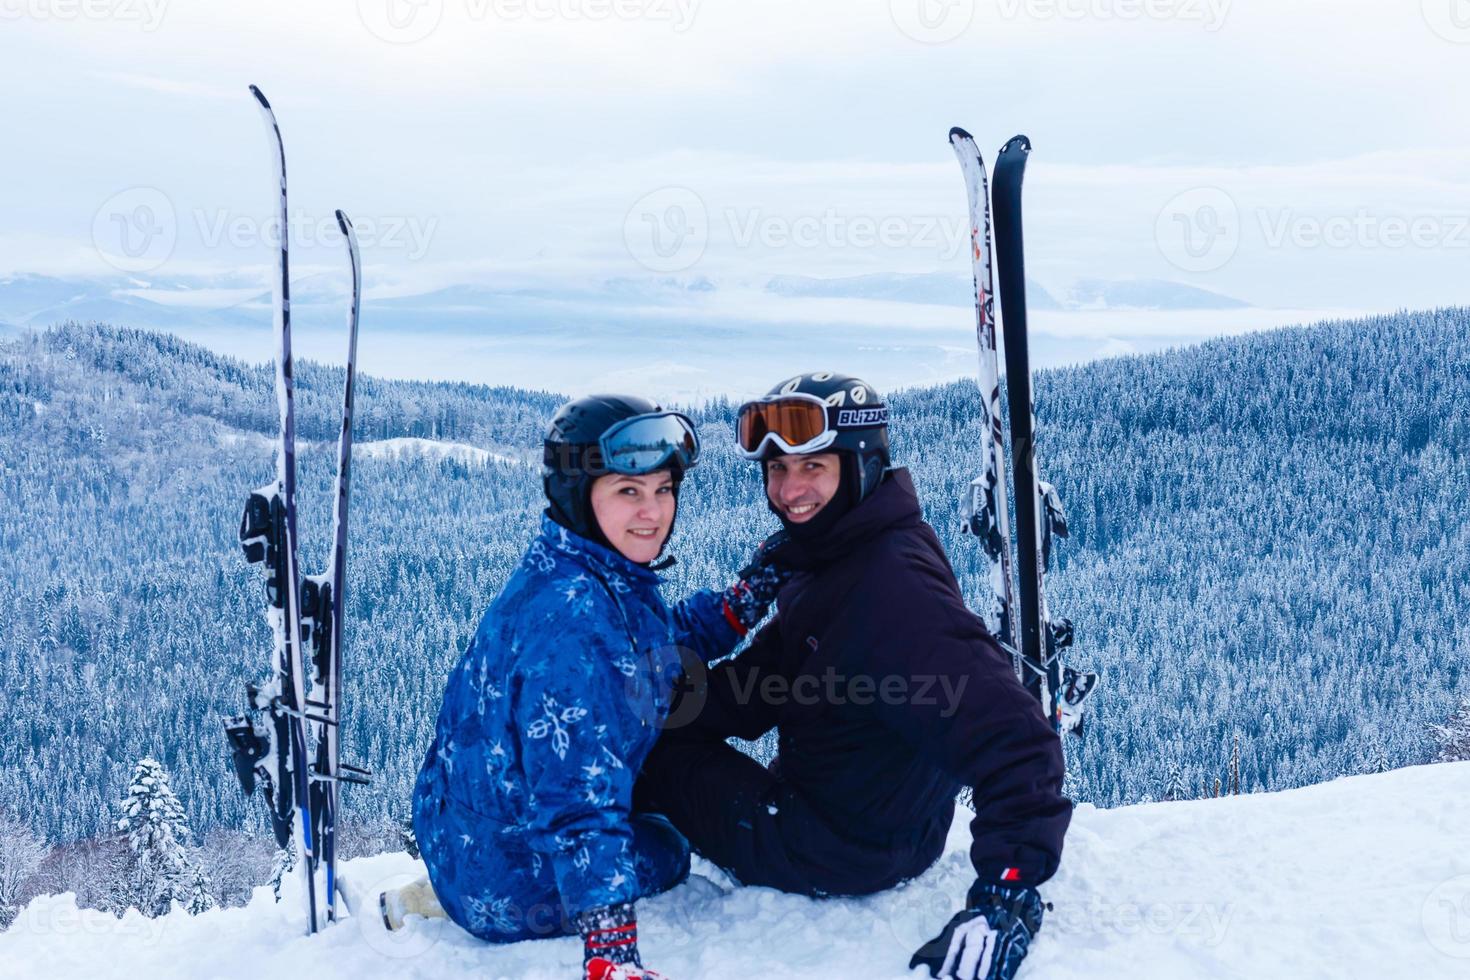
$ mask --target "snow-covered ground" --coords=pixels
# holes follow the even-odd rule
[[[1409,978],[1423,980],[1470,975],[1470,762],[1358,776],[1289,792],[1101,810],[1078,808],[1060,873],[1042,890],[1055,907],[1020,977],[1041,978]],[[352,861],[344,873],[362,914],[310,939],[300,935],[301,913],[258,888],[251,906],[190,916],[180,912],[155,920],[77,910],[70,895],[36,899],[0,939],[0,976],[61,980],[127,976],[148,978],[285,977],[421,980],[578,977],[581,945],[573,938],[489,947],[444,921],[413,920],[402,933],[385,933],[369,898],[419,872],[419,864],[399,853]],[[902,978],[910,952],[945,922],[972,879],[965,853],[967,812],[960,812],[944,857],[928,873],[905,887],[868,899],[815,901],[758,888],[735,888],[711,866],[696,861],[696,877],[668,894],[639,904],[645,961],[673,980],[804,977]]]

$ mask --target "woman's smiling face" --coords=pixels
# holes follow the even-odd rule
[[[612,474],[598,478],[591,487],[591,504],[599,526],[607,540],[614,548],[630,560],[639,563],[649,563],[657,558],[671,529],[675,514],[676,504],[672,474],[664,470],[641,475]]]

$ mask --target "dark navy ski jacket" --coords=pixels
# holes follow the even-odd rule
[[[738,656],[712,670],[702,723],[750,740],[778,727],[777,777],[839,837],[883,854],[884,868],[850,869],[851,883],[835,878],[831,888],[862,891],[871,880],[896,880],[919,873],[941,854],[961,784],[974,789],[971,857],[980,880],[1039,884],[1056,872],[1072,807],[1062,793],[1064,762],[1058,738],[981,620],[965,605],[951,566],[932,528],[925,521],[908,471],[896,468],[870,497],[844,516],[817,543],[794,541],[786,556],[802,569],[779,593],[777,614]],[[842,853],[792,855],[809,868],[850,863],[851,848]]]

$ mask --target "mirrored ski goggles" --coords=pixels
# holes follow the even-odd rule
[[[887,425],[888,409],[881,405],[850,407],[831,406],[819,397],[803,393],[792,393],[746,403],[739,408],[736,424],[737,449],[746,459],[759,459],[772,444],[786,454],[805,454],[818,452],[833,444],[840,430]]]
[[[674,460],[684,471],[695,465],[699,452],[699,440],[692,422],[687,416],[677,412],[660,412],[635,416],[617,423],[604,432],[599,441],[603,467],[612,472],[630,475],[640,475],[658,471]]]

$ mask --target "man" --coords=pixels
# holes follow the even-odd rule
[[[737,657],[711,669],[673,714],[689,723],[667,730],[646,763],[636,791],[640,806],[666,814],[696,850],[744,883],[812,895],[870,895],[920,874],[941,855],[961,785],[974,791],[971,857],[978,876],[959,914],[910,961],[936,975],[1010,980],[1040,926],[1043,907],[1036,888],[1057,869],[1072,806],[1061,794],[1063,762],[1059,741],[979,618],[965,606],[951,567],[921,508],[907,470],[890,468],[886,408],[867,383],[842,374],[818,373],[791,378],[739,411],[739,452],[761,464],[768,502],[789,535],[768,557],[795,572],[778,594],[778,612]],[[756,738],[776,728],[779,754],[768,769],[727,744],[726,737]]]

